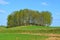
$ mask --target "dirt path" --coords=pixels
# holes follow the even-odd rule
[[[25,34],[36,35],[41,35],[45,36],[56,37],[60,37],[60,34],[54,34],[50,33],[52,34],[48,34],[44,33],[46,34],[38,33],[19,33],[21,34]]]
[[[36,33],[22,33],[20,34],[25,34],[36,35],[48,36],[50,37],[45,39],[46,40],[60,40],[60,34],[54,34],[50,33],[52,34],[48,34]]]
[[[45,40],[60,40],[60,38],[56,37],[50,37]]]
[[[22,33],[13,33],[16,34],[24,34],[35,35],[46,36],[50,36],[44,40],[60,40],[60,34],[56,34],[50,33],[51,34],[46,33],[48,34],[44,33],[45,34],[41,33],[33,33],[27,32],[29,33],[24,32]],[[16,39],[18,39],[17,37]],[[7,32],[7,34],[8,34],[8,33]]]

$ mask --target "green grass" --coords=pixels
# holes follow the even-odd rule
[[[35,33],[45,33],[43,34],[47,33],[50,34],[48,33],[60,34],[60,27],[49,27],[37,26],[17,26],[19,27],[14,27],[10,28],[0,27],[0,40],[45,40],[45,39],[49,37],[47,36],[43,36],[37,35],[25,34],[20,34],[25,32],[28,33],[26,32]]]
[[[36,30],[47,29],[51,29],[53,27],[48,27],[36,26],[21,26],[17,27],[14,27],[9,29],[20,30]]]
[[[44,30],[47,29],[45,30],[53,29],[60,28],[60,27],[52,27],[40,26],[17,26],[19,27],[8,28],[12,30],[12,29],[15,30]]]
[[[13,34],[7,33],[9,34],[0,33],[0,40],[43,40],[49,37],[47,36],[43,36],[35,35],[23,34],[17,34],[11,33]]]
[[[0,33],[20,33],[25,32],[38,33],[51,33],[60,34],[60,27],[51,27],[39,26],[20,26],[16,27],[8,28],[0,27]]]

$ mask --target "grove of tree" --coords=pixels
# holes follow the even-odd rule
[[[33,10],[27,9],[21,9],[23,10],[15,11],[9,15],[8,16],[7,21],[8,19],[7,24],[7,26],[10,27],[22,26],[31,25],[36,25],[43,26],[47,26],[51,25],[52,21],[52,16],[50,12],[48,11],[43,11],[41,12]]]

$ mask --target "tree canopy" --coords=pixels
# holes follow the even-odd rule
[[[47,26],[51,25],[52,21],[52,16],[50,12],[48,11],[43,11],[41,12],[33,10],[27,9],[22,9],[24,10],[14,11],[12,14],[8,15],[7,21],[8,19],[7,24],[7,26],[10,27],[20,26],[31,25],[36,25],[43,26]]]

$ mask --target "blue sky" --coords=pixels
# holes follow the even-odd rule
[[[0,0],[0,25],[7,25],[7,16],[13,12],[13,11],[27,8],[29,9],[41,11],[50,11],[52,13],[53,21],[52,19],[52,24],[50,25],[55,26],[60,26],[60,0]]]

